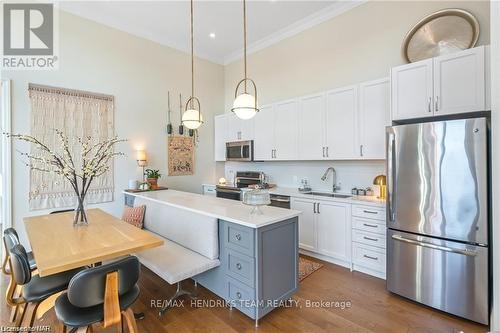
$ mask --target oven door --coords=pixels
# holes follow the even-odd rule
[[[226,160],[233,161],[253,161],[253,141],[240,141],[238,142],[230,142],[226,143]]]
[[[224,198],[229,199],[241,201],[241,190],[229,189],[216,188],[216,196],[220,198]]]

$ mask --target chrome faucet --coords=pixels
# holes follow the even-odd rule
[[[340,189],[340,186],[337,186],[336,177],[336,171],[333,167],[329,167],[325,172],[321,178],[322,181],[325,181],[330,171],[332,171],[333,179],[332,193],[333,192],[335,192]]]

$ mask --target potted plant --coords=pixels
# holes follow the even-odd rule
[[[161,176],[159,170],[147,169],[145,171],[147,182],[151,185],[151,189],[154,190],[158,188],[158,180]]]

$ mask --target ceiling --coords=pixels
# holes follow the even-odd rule
[[[189,53],[189,1],[183,1],[60,1],[59,5],[61,9],[74,14],[156,42]],[[347,1],[311,1],[247,0],[248,37],[248,49],[250,53],[266,47],[340,14],[364,2],[363,0]],[[226,64],[242,57],[243,40],[242,1],[203,1],[197,0],[194,4],[195,54],[200,57],[221,64]],[[211,33],[215,34],[215,38],[210,37]]]

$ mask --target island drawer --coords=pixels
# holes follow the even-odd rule
[[[224,222],[224,246],[228,248],[236,250],[240,252],[249,256],[254,257],[254,229],[237,225],[232,223]]]
[[[375,219],[385,221],[386,219],[386,212],[385,208],[381,207],[377,207],[360,205],[352,205],[352,215],[355,216],[370,219]]]
[[[249,287],[236,280],[232,279],[231,277],[227,277],[227,283],[228,299],[231,305],[235,307],[244,313],[254,319],[256,315],[255,293],[255,289]]]
[[[386,263],[386,250],[376,247],[357,243],[353,243],[353,263],[357,265],[369,268],[376,271],[385,273]]]
[[[237,252],[232,250],[227,250],[226,256],[227,258],[227,274],[235,279],[244,283],[251,287],[254,287],[255,281],[255,259],[246,255]]]
[[[385,235],[377,234],[363,231],[354,229],[352,231],[352,241],[385,249],[386,247],[386,239]]]
[[[352,217],[352,228],[365,231],[367,232],[385,235],[386,231],[386,227],[385,224],[380,223],[380,221],[367,219],[356,217]]]

